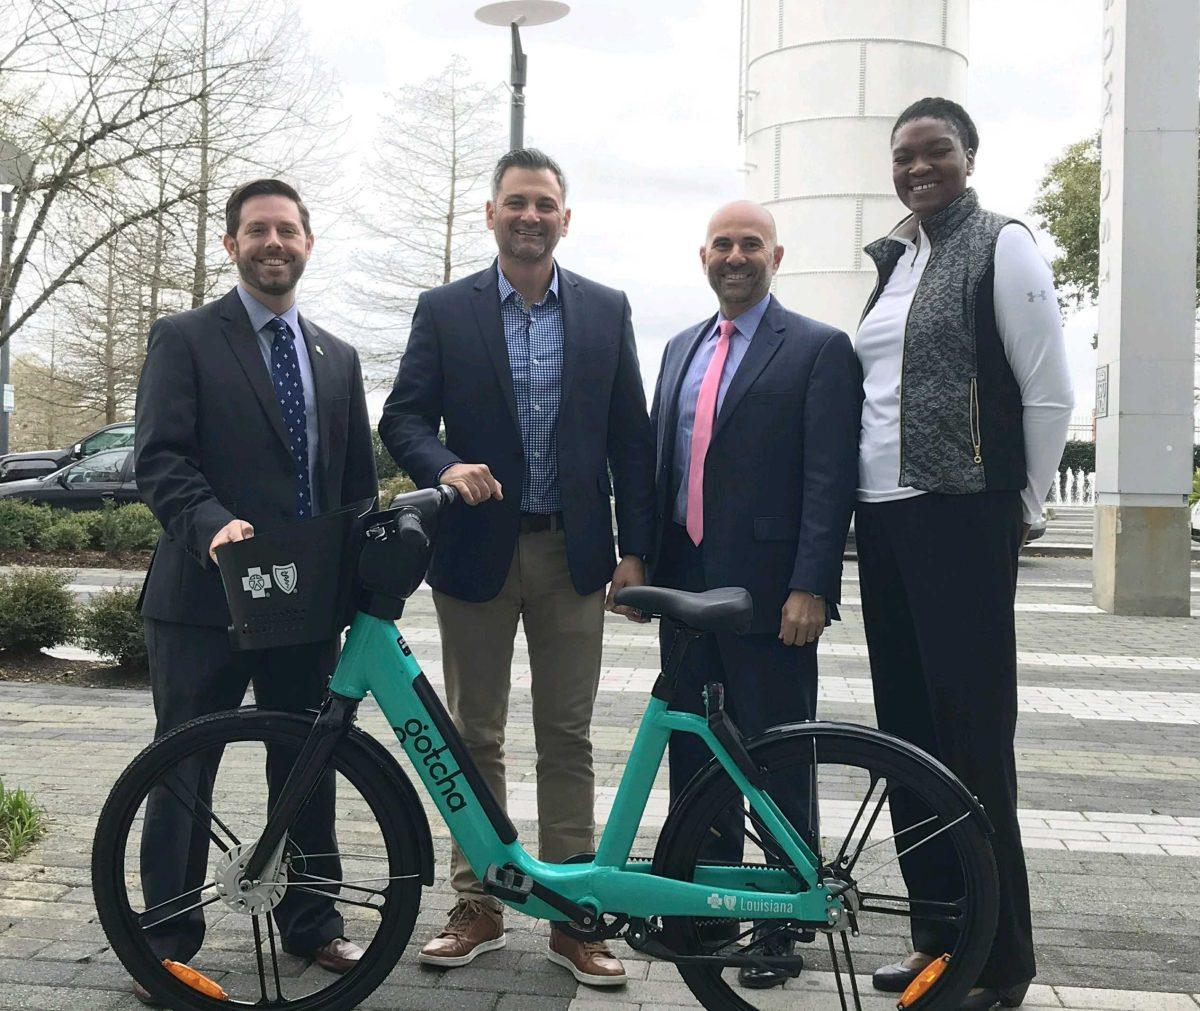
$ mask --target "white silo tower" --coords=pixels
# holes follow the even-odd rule
[[[875,280],[874,266],[862,252],[863,244],[886,232],[905,212],[894,193],[890,177],[889,136],[894,119],[912,100],[935,94],[964,103],[967,89],[968,0],[742,0],[741,127],[747,171],[747,196],[768,206],[775,216],[786,253],[774,291],[787,307],[854,332],[863,304]]]

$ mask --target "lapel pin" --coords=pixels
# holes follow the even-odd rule
[[[319,355],[324,355],[324,351],[319,344],[314,344],[314,348]]]

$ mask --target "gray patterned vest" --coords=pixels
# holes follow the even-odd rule
[[[1015,220],[980,209],[975,191],[968,189],[945,209],[921,222],[932,246],[930,258],[915,293],[905,329],[900,388],[900,485],[931,492],[954,494],[1025,488],[1026,478],[1021,396],[1000,339],[994,314],[994,251],[1000,230]],[[879,279],[863,313],[863,319],[876,303],[906,246],[888,235],[864,247],[878,268]]]

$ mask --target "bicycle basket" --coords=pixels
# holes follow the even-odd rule
[[[361,514],[370,504],[366,502],[285,525],[257,532],[250,539],[221,546],[216,553],[231,615],[230,636],[236,649],[256,649],[319,642],[339,634],[350,619],[355,557],[361,526]]]

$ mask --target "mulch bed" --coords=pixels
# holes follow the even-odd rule
[[[113,555],[100,550],[88,549],[77,551],[44,551],[9,549],[0,549],[0,565],[45,566],[67,568],[97,568],[147,570],[152,556],[152,551],[134,551]]]
[[[59,659],[42,653],[12,653],[0,650],[0,682],[51,684],[77,687],[149,689],[149,676],[147,672],[131,670],[108,662]]]

